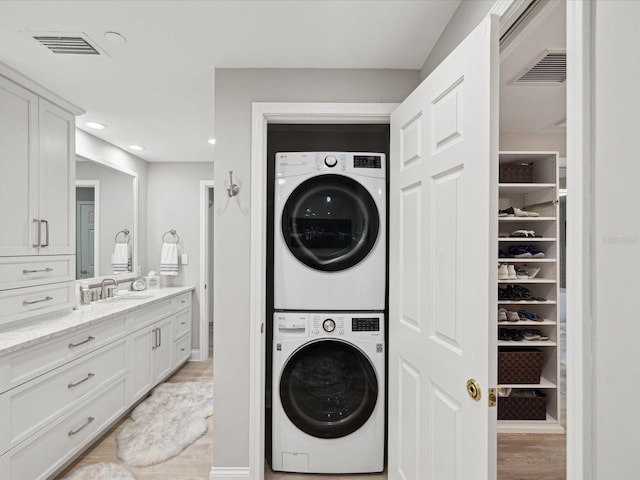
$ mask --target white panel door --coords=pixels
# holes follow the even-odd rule
[[[75,117],[68,112],[41,98],[39,102],[40,160],[39,206],[39,217],[43,222],[41,226],[41,243],[40,254],[75,254]]]
[[[497,270],[497,182],[498,44],[496,19],[488,16],[391,115],[390,198],[390,271],[389,422],[389,479],[466,479],[481,480],[495,477],[495,431],[496,409],[488,407],[488,387],[496,385],[496,333],[495,329]],[[467,379],[476,379],[481,387],[481,400],[473,400],[467,392]]]

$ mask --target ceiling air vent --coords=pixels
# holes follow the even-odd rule
[[[54,53],[58,54],[79,55],[99,55],[101,54],[97,47],[91,44],[89,40],[84,36],[75,34],[73,35],[48,35],[34,35],[33,38]]]
[[[566,51],[555,51],[547,50],[533,65],[529,67],[515,79],[513,83],[518,85],[529,84],[538,84],[542,83],[549,84],[560,84],[566,81]]]

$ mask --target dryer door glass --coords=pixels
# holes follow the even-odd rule
[[[300,184],[291,194],[287,200],[282,213],[282,231],[284,239],[289,249],[295,257],[309,267],[323,271],[337,271],[347,269],[359,263],[373,248],[379,233],[379,215],[374,199],[359,182],[340,175],[327,174],[314,177]]]
[[[321,340],[303,346],[293,354],[284,366],[280,380],[280,398],[285,413],[295,426],[307,434],[321,438],[339,438],[353,433],[366,423],[375,408],[378,395],[378,384],[375,370],[371,363],[361,351],[353,345],[342,341],[330,340]]]

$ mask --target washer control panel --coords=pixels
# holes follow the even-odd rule
[[[373,331],[377,332],[380,331],[380,319],[377,317],[368,317],[366,318],[361,317],[357,318],[352,318],[352,332],[363,331]]]

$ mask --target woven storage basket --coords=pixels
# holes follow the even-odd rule
[[[499,183],[533,183],[533,163],[526,164],[516,163],[503,163],[499,165]]]
[[[498,407],[497,416],[498,420],[546,420],[546,395],[539,391],[533,391],[531,396],[520,396],[498,397]]]
[[[540,379],[543,361],[543,353],[536,349],[521,349],[515,350],[511,349],[498,351],[498,384],[536,384],[540,383]]]

